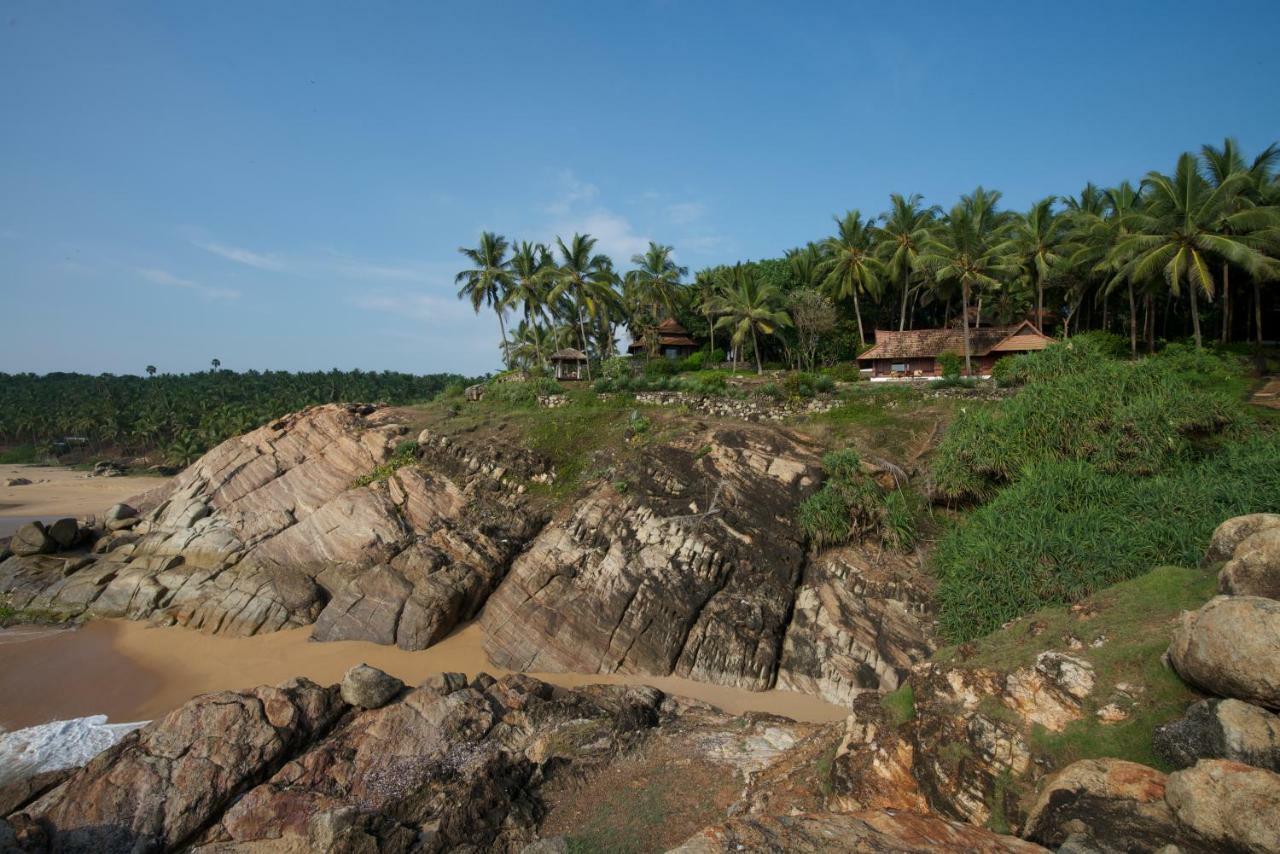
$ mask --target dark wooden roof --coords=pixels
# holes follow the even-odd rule
[[[900,331],[876,330],[875,345],[858,356],[859,361],[866,360],[935,357],[945,353],[964,354],[964,338],[962,328],[943,328]],[[970,352],[972,356],[984,356],[996,351],[1017,351],[1042,349],[1053,341],[1038,331],[1032,323],[1026,321],[1010,326],[970,328]],[[1007,342],[1012,346],[1002,346]]]

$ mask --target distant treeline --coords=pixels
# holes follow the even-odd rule
[[[417,375],[394,372],[337,371],[296,373],[279,371],[237,373],[223,369],[189,374],[154,374],[150,377],[53,373],[45,375],[0,373],[0,444],[29,448],[39,456],[79,447],[92,451],[114,450],[134,454],[161,451],[169,462],[186,464],[217,443],[308,405],[333,402],[379,402],[405,404],[429,400],[449,386],[469,382],[458,374]]]

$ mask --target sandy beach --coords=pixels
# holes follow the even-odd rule
[[[6,536],[17,524],[34,519],[49,520],[67,516],[83,518],[89,515],[101,516],[111,505],[163,485],[166,479],[160,477],[128,476],[111,478],[86,476],[88,472],[62,467],[0,464],[0,536]],[[31,480],[30,484],[19,486],[4,486],[7,481],[15,478]]]

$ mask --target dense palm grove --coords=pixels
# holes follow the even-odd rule
[[[447,374],[421,376],[390,372],[230,372],[215,368],[208,372],[181,375],[157,374],[153,366],[147,366],[148,377],[103,375],[93,376],[70,373],[0,375],[0,442],[26,457],[83,446],[90,451],[116,450],[126,453],[143,453],[158,449],[173,464],[188,464],[214,445],[282,415],[318,403],[379,401],[396,404],[428,400],[448,386],[463,383],[463,377]]]
[[[945,211],[916,195],[891,195],[889,211],[869,217],[855,209],[835,218],[833,233],[777,258],[697,271],[689,283],[687,270],[674,262],[674,247],[652,243],[624,275],[587,234],[546,246],[483,233],[477,247],[460,249],[471,265],[457,275],[461,297],[498,314],[504,360],[508,367],[545,367],[548,355],[563,347],[577,347],[597,359],[614,355],[616,334],[624,328],[654,355],[653,325],[670,314],[707,342],[753,360],[757,371],[771,361],[803,369],[851,358],[868,344],[873,329],[963,325],[967,342],[970,325],[1030,319],[1047,332],[1065,337],[1090,328],[1126,335],[1132,354],[1156,348],[1158,340],[1263,341],[1267,307],[1275,301],[1266,285],[1280,277],[1280,146],[1272,145],[1251,159],[1229,140],[1180,156],[1171,175],[1152,170],[1136,187],[1128,181],[1107,189],[1090,183],[1076,195],[1043,198],[1025,212],[1001,209],[1001,193],[979,187]]]

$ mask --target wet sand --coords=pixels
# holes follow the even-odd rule
[[[89,478],[86,472],[63,467],[23,465],[0,465],[0,516],[8,519],[18,517],[26,521],[36,518],[48,521],[67,516],[82,517],[92,514],[100,517],[112,505],[164,484],[167,479],[159,477],[128,476],[112,478]],[[10,478],[23,478],[33,481],[27,485],[11,487],[2,485]]]
[[[310,642],[310,627],[244,638],[216,636],[181,628],[154,628],[138,622],[94,621],[75,631],[24,629],[25,637],[0,629],[0,725],[9,729],[62,719],[105,713],[112,722],[154,719],[198,694],[277,683],[302,675],[322,684],[335,684],[352,665],[367,662],[415,686],[430,674],[446,671],[500,675],[506,672],[489,664],[483,650],[484,631],[474,622],[427,650],[412,652],[365,642]],[[671,694],[699,699],[732,713],[760,710],[807,721],[831,721],[846,718],[847,710],[807,695],[784,691],[754,692],[671,677],[589,674],[537,674],[538,678],[565,687],[593,684],[649,684]]]

